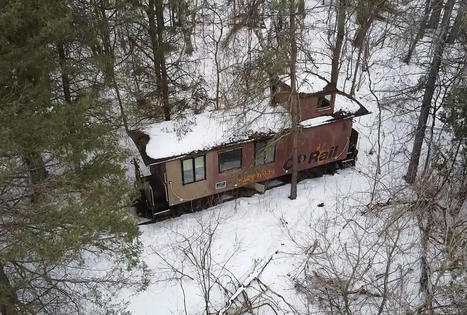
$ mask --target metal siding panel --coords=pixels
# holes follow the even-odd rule
[[[206,180],[185,185],[182,184],[180,159],[166,162],[167,172],[167,181],[172,183],[168,185],[169,204],[173,205],[208,196],[240,187],[249,185],[256,182],[267,180],[291,173],[283,167],[291,157],[291,135],[280,139],[276,144],[275,163],[254,167],[254,141],[217,149],[206,153]],[[299,170],[309,169],[317,166],[344,159],[346,155],[350,137],[352,123],[351,119],[346,119],[302,130],[299,139],[299,147],[298,154],[302,157],[302,161],[299,165]],[[218,152],[236,149],[242,147],[242,168],[218,173]],[[215,190],[216,183],[226,181],[226,189]],[[309,157],[319,151],[317,162]],[[325,152],[333,156],[320,161],[319,157],[325,157]]]

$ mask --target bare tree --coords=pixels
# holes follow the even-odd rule
[[[89,14],[93,24],[92,32],[87,43],[92,51],[94,58],[102,62],[98,65],[110,87],[113,89],[120,112],[121,120],[126,133],[129,134],[129,126],[126,112],[116,74],[116,64],[118,61],[118,54],[121,50],[116,53],[116,42],[118,38],[116,23],[115,19],[109,18],[113,16],[116,18],[123,15],[120,11],[124,6],[119,5],[111,6],[105,3],[92,1],[89,10]],[[64,80],[65,97],[67,94],[67,85],[69,89],[69,84],[65,84],[68,80]],[[59,45],[59,53],[63,49],[63,47]]]
[[[363,217],[357,217],[353,214],[358,208],[351,209],[343,205],[335,217],[326,217],[313,224],[311,229],[303,240],[297,240],[292,232],[288,233],[304,257],[303,262],[298,269],[295,278],[295,287],[299,293],[305,296],[309,311],[342,314],[364,313],[385,314],[391,313],[395,306],[400,309],[404,308],[404,300],[399,300],[400,296],[395,294],[407,279],[408,265],[402,267],[398,262],[407,250],[411,250],[414,246],[413,242],[407,239],[407,235],[413,227],[413,220],[405,215],[404,207],[400,207],[395,211],[385,206],[373,210]]]
[[[441,15],[441,12],[443,8],[444,2],[443,0],[434,0],[431,5],[431,15],[429,21],[428,19],[427,27],[432,29],[436,29],[438,28]]]
[[[289,16],[290,18],[290,46],[291,48],[289,64],[290,62],[290,77],[291,87],[288,102],[291,115],[292,152],[292,167],[291,182],[290,199],[294,200],[297,196],[298,166],[298,151],[299,121],[299,113],[298,94],[296,88],[297,85],[296,80],[296,69],[297,51],[296,34],[297,30],[296,25],[296,7],[295,0],[290,0]]]
[[[424,11],[424,13],[422,19],[419,23],[417,32],[414,39],[411,41],[408,50],[407,55],[404,60],[405,63],[410,63],[414,50],[418,43],[423,37],[425,33],[430,13],[431,5],[431,0],[425,0]]]
[[[165,26],[164,13],[164,6],[162,0],[149,0],[147,8],[145,10],[148,18],[149,26],[148,32],[149,32],[153,57],[153,63],[156,80],[157,92],[162,103],[165,120],[171,120],[171,109],[169,103],[168,79],[166,65],[167,44],[164,37]]]
[[[440,36],[435,41],[435,46],[429,72],[426,81],[425,90],[422,102],[421,110],[415,134],[415,138],[413,146],[406,176],[406,181],[411,184],[415,182],[421,153],[422,146],[425,135],[426,126],[431,106],[432,99],[435,91],[435,86],[442,60],[448,34],[449,24],[452,12],[455,2],[454,0],[450,0],[445,4],[443,18],[441,24]]]
[[[339,0],[337,8],[337,18],[336,16],[337,24],[337,29],[335,45],[333,48],[332,61],[331,78],[330,82],[336,86],[337,86],[339,72],[340,66],[340,62],[342,47],[344,42],[345,28],[346,17],[347,5],[347,0]]]
[[[453,44],[455,40],[459,38],[463,32],[464,31],[466,30],[465,21],[465,16],[467,8],[467,2],[466,0],[462,0],[459,7],[456,18],[447,39],[447,43],[452,44]]]
[[[216,302],[213,298],[213,291],[217,290],[227,297],[231,296],[238,285],[239,281],[233,273],[229,271],[229,263],[235,256],[240,249],[240,244],[236,244],[232,252],[219,261],[214,250],[218,228],[223,220],[219,213],[203,218],[197,219],[195,226],[191,232],[183,233],[173,230],[168,232],[174,235],[176,242],[169,251],[161,254],[159,249],[153,248],[154,253],[163,261],[163,269],[166,276],[165,279],[170,281],[175,279],[179,281],[181,289],[184,294],[184,288],[183,283],[185,279],[194,280],[201,294],[203,301],[205,314],[211,314],[216,308]],[[185,303],[185,311],[187,314],[186,307]]]

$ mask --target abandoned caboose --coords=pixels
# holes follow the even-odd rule
[[[162,212],[174,206],[217,195],[243,187],[250,187],[263,191],[270,180],[286,177],[292,170],[292,140],[289,132],[290,120],[288,112],[283,106],[268,106],[247,110],[222,112],[217,111],[194,115],[182,119],[157,123],[142,130],[132,132],[132,137],[138,148],[146,166],[144,195],[150,216]],[[353,118],[369,113],[362,105],[342,95],[335,89],[326,88],[316,93],[299,93],[300,125],[298,153],[300,172],[329,165],[335,165],[354,161],[356,157],[358,134],[352,127]],[[284,104],[289,93],[286,84],[278,94],[275,103]]]

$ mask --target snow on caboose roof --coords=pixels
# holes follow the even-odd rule
[[[155,160],[164,160],[201,151],[206,151],[218,147],[249,140],[256,137],[273,135],[289,127],[290,123],[289,114],[280,106],[273,107],[268,105],[243,111],[239,109],[227,111],[221,110],[206,112],[199,114],[188,113],[182,118],[153,124],[141,130],[150,137],[145,149],[148,156]],[[340,118],[354,116],[360,109],[360,104],[342,95],[337,94],[336,99],[334,113],[341,113]],[[319,116],[299,123],[303,127],[308,128],[327,123],[338,118],[333,116]]]
[[[326,123],[327,122],[334,120],[334,117],[332,116],[326,115],[328,116],[320,116],[308,119],[300,122],[300,125],[303,127],[308,128],[318,126]]]
[[[355,113],[360,110],[360,105],[355,101],[343,95],[337,94],[336,96],[334,110],[335,113],[339,112],[350,113]]]
[[[166,121],[154,124],[144,129],[143,132],[149,136],[149,140],[146,146],[146,153],[151,159],[159,160],[211,149],[217,147],[247,140],[255,136],[265,136],[274,134],[288,127],[289,122],[288,115],[281,107],[273,107],[269,106],[259,111],[248,111],[247,113],[219,111],[215,111],[207,112],[195,115],[187,115],[183,118],[170,121]]]
[[[310,94],[323,91],[329,84],[329,82],[325,80],[321,77],[315,73],[311,72],[307,70],[308,65],[304,62],[297,61],[297,67],[296,80],[297,84],[297,90],[301,92],[301,93],[305,93]],[[288,74],[280,77],[281,81],[289,86],[291,85],[290,75]],[[321,67],[324,68],[330,72],[330,67]]]

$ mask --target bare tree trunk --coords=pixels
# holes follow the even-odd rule
[[[161,75],[160,64],[157,59],[158,51],[158,43],[156,30],[155,11],[155,5],[154,0],[149,0],[147,10],[146,8],[146,13],[148,17],[149,30],[149,34],[150,38],[153,57],[153,63],[156,80],[156,87],[158,90],[157,92],[159,93],[160,84],[161,80]]]
[[[72,107],[71,89],[70,85],[70,81],[68,73],[66,56],[65,47],[63,42],[57,42],[57,48],[60,67],[61,75],[62,86],[64,97],[65,104]],[[80,159],[78,155],[73,155],[73,165],[76,171],[80,169]],[[69,124],[75,124],[73,119],[69,121]],[[74,133],[74,128],[70,128],[70,133]]]
[[[432,120],[430,130],[430,134],[428,142],[428,147],[422,174],[426,174],[427,171],[430,164],[431,152],[433,144],[434,132],[435,127],[436,123],[436,116],[438,108],[435,104],[432,115]]]
[[[377,139],[377,157],[376,164],[377,162],[376,168],[371,195],[371,203],[375,200],[376,189],[381,173],[381,155],[382,141],[381,136],[382,130],[381,132],[382,122],[382,108],[381,103],[378,97],[373,89],[373,85],[370,72],[368,72],[369,86],[370,93],[372,94],[375,99],[378,106],[378,116]]]
[[[339,71],[339,64],[344,37],[345,28],[346,10],[347,0],[339,0],[338,12],[337,19],[337,29],[336,44],[333,50],[332,64],[331,75],[331,83],[337,86]]]
[[[219,109],[220,88],[220,63],[218,53],[219,55],[219,41],[221,37],[222,37],[222,27],[221,30],[221,35],[219,36],[219,40],[218,39],[215,43],[215,46],[214,61],[216,69],[216,95],[215,99],[216,109]]]
[[[100,27],[99,34],[100,34],[103,46],[103,51],[99,52],[104,55],[105,60],[104,65],[104,74],[107,81],[116,94],[123,126],[127,134],[129,134],[129,130],[126,113],[125,112],[121,95],[117,82],[115,72],[115,51],[111,42],[109,21],[106,12],[105,6],[101,4],[95,3],[95,8],[94,6],[96,17],[101,20],[98,24]]]
[[[295,16],[295,0],[290,0],[290,43],[291,47],[290,66],[291,88],[289,99],[289,107],[291,111],[292,125],[291,127],[292,131],[292,167],[290,199],[296,199],[297,195],[298,167],[298,128],[299,119],[298,106],[298,100],[296,88],[296,63],[297,53]]]
[[[5,315],[14,315],[18,314],[17,310],[18,302],[17,296],[15,291],[10,282],[6,274],[5,275],[4,265],[0,262],[0,314]]]
[[[350,93],[351,96],[354,96],[355,94],[356,85],[356,81],[361,59],[362,48],[358,47],[358,54],[354,72],[353,75],[352,83]]]
[[[48,175],[45,164],[40,153],[38,152],[27,152],[23,155],[23,159],[28,169],[30,178],[30,182],[32,187],[32,194],[31,201],[35,202],[40,194],[43,190],[43,186],[44,182]]]
[[[428,245],[431,232],[431,227],[433,224],[433,218],[432,209],[425,209],[425,207],[422,207],[416,211],[418,211],[418,222],[419,228],[421,235],[421,258],[420,256],[421,271],[419,283],[420,283],[420,290],[424,296],[424,307],[426,311],[430,314],[432,310],[432,301],[431,278],[431,272],[429,267],[428,258]],[[424,219],[426,215],[426,223],[424,224]],[[421,212],[421,211],[423,211],[423,216]]]
[[[425,30],[427,26],[427,22],[429,17],[430,11],[430,4],[431,0],[426,0],[424,14],[422,21],[420,23],[419,28],[415,37],[413,41],[410,43],[407,55],[404,61],[408,65],[410,61],[416,46],[419,40],[422,39],[425,33]]]
[[[162,104],[165,120],[171,120],[170,107],[168,97],[168,79],[165,58],[165,51],[163,34],[164,30],[164,25],[163,4],[162,0],[149,0],[146,12],[148,16],[150,37],[151,41],[151,46],[154,59],[154,67],[156,78],[157,93]]]
[[[435,86],[445,46],[446,46],[446,40],[450,17],[451,16],[455,0],[448,0],[445,6],[443,18],[441,26],[441,32],[440,37],[437,41],[432,60],[429,73],[427,78],[424,96],[423,97],[421,111],[416,129],[415,138],[411,154],[411,156],[406,177],[406,181],[411,184],[414,183],[417,173],[422,146],[425,135],[426,126],[431,106],[431,102],[434,94]]]
[[[432,10],[431,14],[427,27],[431,29],[437,29],[438,27],[444,0],[435,0],[432,5]]]
[[[462,24],[465,23],[465,13],[467,5],[467,0],[462,0],[459,9],[454,23],[447,39],[447,43],[452,44],[459,37],[461,29]]]
[[[121,114],[122,122],[125,130],[128,135],[129,133],[129,128],[125,111],[124,110],[123,102],[121,96],[119,88],[117,84],[117,83],[114,71],[112,67],[112,84],[114,88],[115,94],[116,92],[117,99],[119,106]]]
[[[159,47],[159,51],[158,58],[160,63],[161,75],[161,92],[164,111],[165,120],[170,120],[171,118],[169,101],[168,96],[168,76],[166,66],[166,62],[165,57],[166,53],[166,49],[163,36],[164,26],[163,4],[163,0],[156,0],[156,5],[155,10],[157,22],[157,34]]]
[[[464,175],[462,184],[457,196],[454,206],[450,209],[450,214],[455,217],[457,217],[458,216],[460,211],[464,205],[467,199],[467,179]]]
[[[399,246],[399,240],[402,232],[399,228],[396,233],[397,233],[393,243],[391,245],[387,254],[386,261],[386,266],[384,274],[383,283],[382,300],[379,306],[377,315],[381,315],[383,313],[388,297],[390,288],[389,287],[389,278],[391,271],[391,267],[394,259],[395,253]]]
[[[67,103],[71,103],[71,99],[70,82],[67,70],[66,63],[66,56],[64,46],[62,42],[57,43],[57,49],[58,53],[60,66],[61,70],[61,77],[63,90],[64,94],[64,98]]]
[[[356,34],[353,41],[353,45],[361,49],[363,47],[363,43],[371,26],[374,19],[374,16],[372,16],[362,25],[360,25],[356,32]]]
[[[183,40],[185,44],[185,46],[184,50],[187,55],[192,55],[193,51],[193,44],[191,40],[192,32],[193,34],[194,23],[189,22],[186,18],[188,13],[188,7],[187,2],[183,0],[179,4],[177,8],[178,23],[177,24],[181,29],[183,36]],[[173,9],[172,12],[173,14]]]

